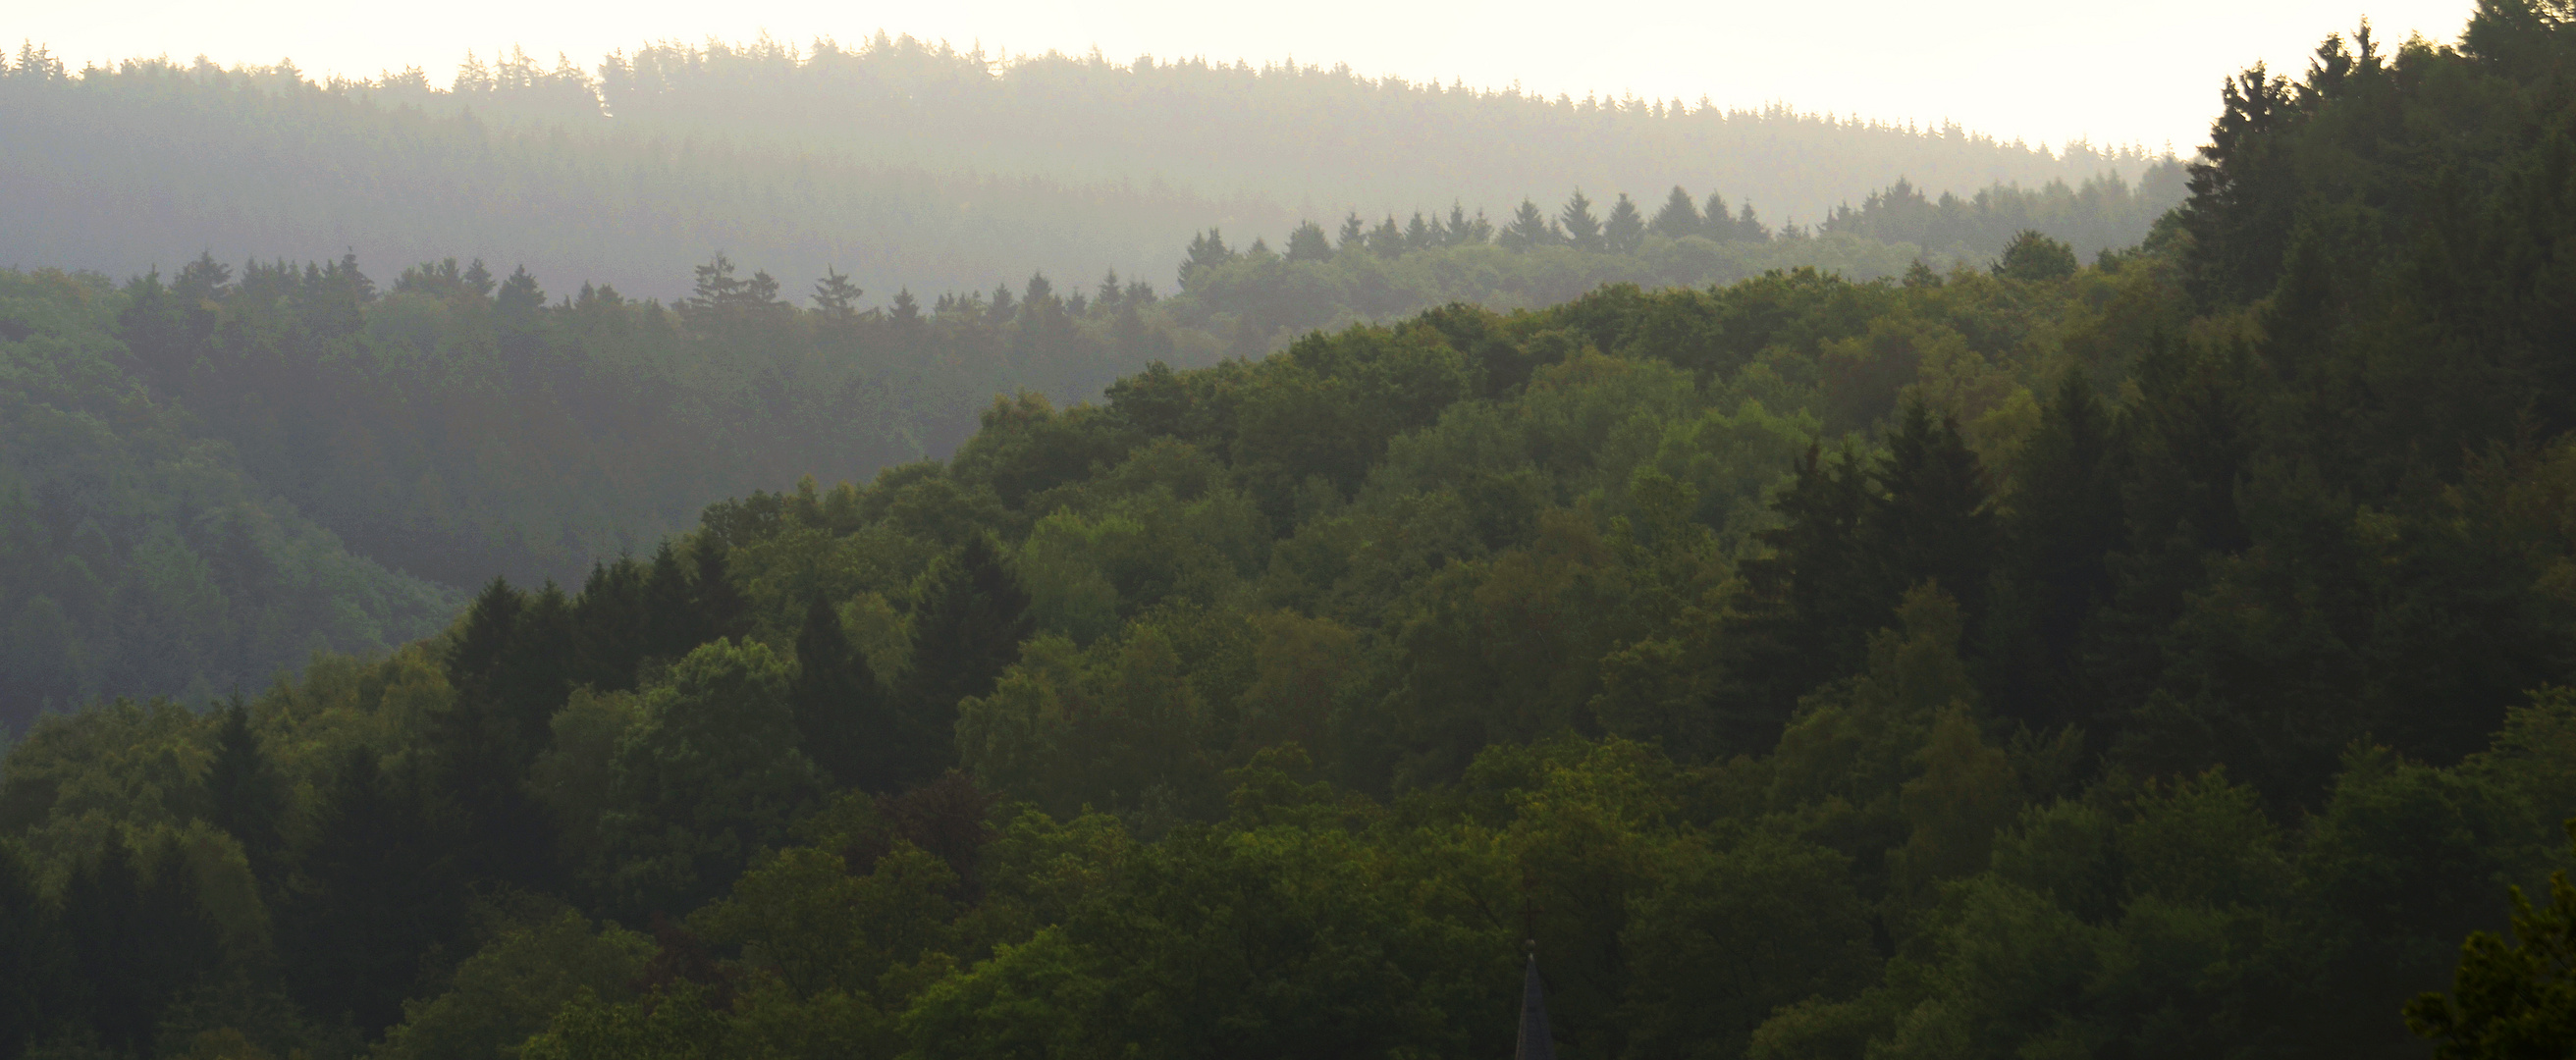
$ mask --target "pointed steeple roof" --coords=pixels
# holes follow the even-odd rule
[[[1541,978],[1533,952],[1526,965],[1521,1018],[1514,1060],[1556,1060]]]

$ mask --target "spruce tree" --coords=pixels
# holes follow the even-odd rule
[[[1362,248],[1365,242],[1366,226],[1354,210],[1348,214],[1340,227],[1336,244],[1336,251],[1350,251]]]
[[[698,623],[695,644],[726,638],[741,639],[749,632],[750,606],[733,581],[729,566],[729,547],[711,535],[700,534],[692,549],[695,562],[695,574],[691,586]]]
[[[2111,415],[2081,371],[2070,371],[2042,409],[2039,427],[2021,451],[2013,510],[2003,527],[2001,597],[1994,602],[1990,630],[1989,700],[2003,713],[2040,728],[2083,720],[2080,655],[2083,632],[2114,591],[2109,557],[2126,546],[2126,522],[2122,500],[2123,464]]]
[[[1603,226],[1602,239],[1605,248],[1611,253],[1634,254],[1642,244],[1646,226],[1641,212],[1625,193],[1621,192]]]
[[[1667,238],[1677,239],[1686,236],[1700,234],[1702,226],[1702,216],[1691,195],[1676,184],[1669,194],[1666,202],[1655,215],[1648,226],[1650,231]]]
[[[1556,232],[1540,209],[1531,200],[1525,199],[1516,210],[1512,219],[1503,229],[1496,242],[1505,249],[1520,251],[1552,245],[1556,242]]]
[[[1866,543],[1885,573],[1879,591],[1885,606],[1892,608],[1896,598],[1916,584],[1933,581],[1958,602],[1973,631],[1982,611],[1998,541],[1988,475],[1950,417],[1933,415],[1920,401],[1908,401],[1900,410],[1895,430],[1886,438],[1888,452],[1874,476],[1881,492],[1870,512]]]
[[[464,626],[449,650],[446,662],[449,683],[462,693],[471,690],[488,695],[507,655],[525,600],[504,578],[495,576],[468,608]]]
[[[415,786],[384,774],[373,751],[362,746],[349,750],[328,786],[300,859],[294,887],[279,916],[279,943],[291,986],[308,1015],[325,1022],[347,1021],[369,1035],[401,1019],[401,1002],[418,980],[422,956],[433,947],[457,942],[464,889],[456,874],[443,822]]]
[[[1288,236],[1285,255],[1286,260],[1296,262],[1329,260],[1334,253],[1329,238],[1321,226],[1311,221],[1302,221]]]
[[[0,1060],[16,1060],[58,1022],[62,1008],[56,997],[69,982],[53,910],[43,899],[34,872],[16,841],[0,841]]]
[[[281,825],[286,805],[286,793],[253,728],[249,710],[237,694],[226,706],[217,732],[215,752],[206,777],[210,808],[210,822],[229,833],[241,844],[253,875],[265,885],[275,886],[283,844]]]
[[[62,923],[76,998],[66,1015],[87,1025],[103,1048],[140,1055],[152,1049],[163,1011],[174,998],[215,970],[223,958],[219,938],[203,907],[196,878],[175,838],[139,858],[119,832],[111,831],[100,849],[76,868],[64,887]]]
[[[491,689],[504,713],[516,722],[525,753],[531,756],[541,751],[549,739],[549,723],[554,711],[561,707],[579,676],[578,640],[573,604],[551,579],[525,603]]]
[[[701,642],[699,618],[691,584],[676,551],[667,539],[657,548],[645,577],[643,589],[645,638],[645,654],[652,658],[675,659],[685,655]]]
[[[955,760],[954,726],[960,700],[989,694],[1002,671],[1017,658],[1018,646],[1032,632],[1028,597],[989,539],[979,533],[924,573],[914,607],[914,647],[897,735],[900,749],[892,773],[903,784],[917,783],[938,775]]]
[[[637,667],[646,654],[647,618],[644,569],[631,558],[622,556],[613,563],[595,565],[573,607],[573,635],[577,680],[601,690],[622,690],[634,687]]]
[[[836,787],[884,791],[892,789],[891,764],[884,752],[894,746],[894,731],[881,690],[864,654],[850,644],[835,607],[820,593],[810,603],[796,642],[798,670],[790,695],[802,749]]]
[[[1604,249],[1602,221],[1592,212],[1592,203],[1578,187],[1571,195],[1559,214],[1558,225],[1568,243],[1578,250],[1598,252]]]

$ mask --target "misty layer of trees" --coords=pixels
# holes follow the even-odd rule
[[[2424,1056],[2400,1010],[2455,1056],[2490,1056],[2568,1023],[2541,952],[2480,942],[2454,1000],[2439,1000],[2469,930],[2505,926],[2504,888],[2567,867],[2576,796],[2576,375],[2568,372],[2568,85],[2576,28],[2547,9],[2499,0],[2450,48],[2329,39],[2302,78],[2237,77],[2186,205],[2140,247],[2095,258],[2027,232],[1992,263],[1871,283],[1790,270],[1711,290],[1612,286],[1545,311],[1453,307],[1303,338],[1276,356],[1127,374],[1095,405],[1002,399],[951,459],[708,505],[693,530],[560,585],[491,580],[444,633],[376,658],[335,657],[215,712],[122,700],[43,720],[8,752],[0,795],[0,1052],[32,1056],[735,1057],[1496,1055],[1510,1046],[1521,940],[1534,934],[1565,1055],[1639,1057]],[[2518,915],[2535,946],[2565,937],[2566,885],[2546,911]],[[736,301],[756,323],[767,285],[710,271]],[[441,266],[399,282],[453,313]]]
[[[353,247],[376,263],[480,257],[668,298],[716,245],[799,286],[836,268],[870,290],[982,288],[1038,270],[1085,277],[1105,267],[1167,278],[1189,233],[1213,224],[1240,233],[1287,231],[1301,209],[1505,208],[1523,196],[1573,187],[1651,191],[1674,181],[1754,199],[1776,218],[1814,222],[1900,178],[1966,195],[1999,183],[2033,189],[2146,170],[2153,158],[2077,144],[2054,154],[1948,129],[1913,131],[1774,109],[1748,113],[1663,101],[1560,101],[1357,77],[1347,70],[1033,57],[1000,60],[882,38],[858,47],[649,47],[589,71],[514,54],[468,63],[451,86],[433,86],[416,69],[362,82],[312,80],[289,64],[231,70],[158,58],[72,71],[28,45],[0,81],[1,265],[83,267],[120,275],[179,264],[207,248],[229,262],[253,255],[327,260]]]
[[[128,430],[105,411],[145,401],[164,430],[234,469],[276,519],[307,520],[338,537],[309,560],[288,560],[271,544],[258,564],[206,559],[251,540],[189,506],[134,505],[114,482],[163,461],[135,448],[73,478],[55,449],[27,448],[15,463],[55,547],[26,550],[28,587],[10,608],[27,631],[7,664],[0,725],[100,695],[206,695],[299,665],[310,651],[382,649],[426,633],[436,614],[490,573],[574,581],[596,560],[646,550],[715,499],[799,478],[863,479],[886,466],[954,450],[991,394],[1035,391],[1065,402],[1095,398],[1118,376],[1157,361],[1186,368],[1276,350],[1305,329],[1389,318],[1456,301],[1501,308],[1552,305],[1612,281],[1658,286],[1726,283],[1808,261],[1853,279],[1894,276],[1927,260],[1914,245],[1768,226],[1753,210],[1678,195],[1645,220],[1624,195],[1598,219],[1580,192],[1551,218],[1530,204],[1501,229],[1456,207],[1439,225],[1344,222],[1337,241],[1310,223],[1290,232],[1281,255],[1259,240],[1241,253],[1205,231],[1188,248],[1177,297],[1113,272],[1060,287],[1041,271],[1021,284],[917,298],[904,289],[876,298],[836,270],[800,293],[723,255],[694,269],[690,294],[668,306],[593,283],[551,294],[536,274],[447,259],[412,266],[381,285],[357,261],[220,263],[210,256],[111,286],[99,276],[9,272],[13,294],[0,308],[0,355],[57,374],[62,350],[85,350],[83,368],[10,413],[10,423],[59,414],[106,416],[105,432]],[[46,571],[85,518],[114,528],[102,541],[166,540],[205,572],[153,581],[188,603],[111,604],[120,588]],[[1964,230],[1982,246],[1996,223],[2031,221],[2074,232],[2105,216],[2145,233],[2145,199],[2110,181],[2033,197],[1995,189],[1976,200]],[[357,605],[364,621],[325,606],[339,550],[408,575],[364,591],[442,603],[396,620],[380,601]],[[89,569],[155,570],[159,561],[115,560],[95,541],[82,548]],[[293,608],[241,603],[274,593],[308,594]]]
[[[1915,266],[1937,269],[1994,260],[2020,235],[2036,231],[2094,256],[2137,244],[2182,196],[2183,168],[2170,159],[2149,168],[2137,190],[2111,174],[2072,188],[2055,181],[2035,193],[1998,185],[1964,201],[1947,194],[1932,202],[1904,179],[1868,197],[1860,209],[1840,209],[1812,229],[1791,223],[1774,230],[1749,203],[1731,209],[1722,193],[1703,202],[1677,185],[1657,204],[1640,204],[1625,193],[1598,204],[1578,189],[1552,212],[1525,198],[1512,215],[1498,220],[1453,204],[1444,217],[1417,211],[1401,224],[1392,213],[1373,223],[1351,212],[1330,233],[1320,222],[1303,221],[1274,248],[1264,236],[1241,248],[1227,244],[1222,228],[1196,234],[1180,267],[1183,296],[1172,304],[1179,322],[1235,337],[1228,345],[1237,352],[1259,351],[1309,329],[1378,320],[1460,301],[1503,310],[1553,306],[1605,285],[1626,282],[1647,288],[1723,284],[1803,265],[1857,280],[1899,277]]]

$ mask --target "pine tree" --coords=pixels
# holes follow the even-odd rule
[[[1441,228],[1417,210],[1405,228],[1404,244],[1406,251],[1434,249],[1441,245]]]
[[[1578,250],[1598,252],[1604,249],[1602,223],[1592,212],[1591,201],[1578,188],[1571,195],[1559,214],[1558,225],[1562,230],[1566,241]]]
[[[1287,239],[1285,257],[1289,262],[1326,261],[1332,257],[1333,253],[1329,238],[1321,226],[1311,221],[1301,221]]]
[[[1958,602],[1973,631],[1982,612],[1998,539],[1990,485],[1981,463],[1949,416],[1934,416],[1920,401],[1908,401],[1900,410],[1896,427],[1885,440],[1889,451],[1874,476],[1881,492],[1871,511],[1866,542],[1885,572],[1879,594],[1890,608],[1897,597],[1920,582],[1934,582]]]
[[[826,276],[815,283],[811,299],[815,307],[831,322],[846,323],[858,317],[857,303],[865,292],[833,267],[827,266]]]
[[[1603,227],[1602,234],[1603,245],[1609,252],[1619,254],[1634,254],[1642,244],[1646,228],[1642,214],[1626,194],[1620,193]]]
[[[349,750],[329,784],[299,861],[294,887],[279,917],[282,957],[297,999],[310,1015],[324,1021],[347,1020],[369,1035],[401,1019],[401,1003],[419,978],[422,956],[433,947],[458,941],[464,889],[455,872],[443,823],[414,786],[383,774],[376,753],[362,746]]]
[[[1525,198],[1511,220],[1503,229],[1496,242],[1505,249],[1520,251],[1552,245],[1556,242],[1556,231],[1539,207]]]
[[[1349,213],[1341,224],[1336,242],[1336,251],[1351,251],[1364,247],[1366,228],[1365,224],[1354,211]]]
[[[2002,714],[2025,721],[2036,729],[2083,720],[2078,707],[2093,698],[2082,693],[2079,650],[2095,611],[2109,601],[2114,587],[2108,559],[2126,546],[2126,521],[2122,500],[2123,466],[2110,413],[2081,371],[2070,371],[2042,410],[2039,427],[2022,449],[2012,513],[2003,526],[2002,597],[1995,601],[1990,636],[1990,700]]]
[[[1666,201],[1649,224],[1649,230],[1666,238],[1676,239],[1702,233],[1702,216],[1691,195],[1677,184],[1672,189]],[[1718,200],[1716,205],[1723,206],[1722,200]]]
[[[209,821],[230,834],[240,843],[253,875],[265,885],[281,883],[278,874],[283,848],[281,825],[286,806],[286,793],[253,728],[249,710],[237,694],[226,705],[217,733],[215,752],[206,777],[210,809]]]
[[[644,581],[643,600],[645,611],[645,654],[652,658],[675,659],[685,655],[703,640],[700,636],[701,624],[689,579],[674,548],[667,539],[657,548]]]
[[[43,900],[33,871],[16,841],[0,841],[0,1060],[16,1060],[59,1021],[62,1009],[56,997],[70,982],[52,908]]]
[[[1367,243],[1369,250],[1380,258],[1392,259],[1401,255],[1406,248],[1405,237],[1391,213],[1369,233]]]
[[[572,618],[576,681],[604,691],[633,688],[637,667],[645,655],[646,619],[643,569],[630,557],[621,556],[612,563],[596,563],[573,605]]]
[[[710,535],[700,534],[692,548],[696,569],[691,586],[694,609],[698,622],[695,644],[723,638],[741,639],[749,632],[750,606],[733,581],[728,562],[729,547]]]
[[[989,694],[1002,671],[1017,658],[1018,646],[1032,632],[1028,597],[987,537],[978,533],[923,574],[914,609],[914,654],[905,687],[894,774],[903,784],[917,783],[936,776],[955,761],[954,725],[960,700]]]
[[[111,831],[99,851],[81,862],[64,886],[61,924],[74,975],[70,986],[78,999],[65,1014],[86,1024],[104,1048],[138,1054],[152,1047],[163,1010],[175,996],[216,969],[221,957],[220,942],[203,909],[194,875],[174,841],[139,859],[119,832]]]
[[[895,746],[893,721],[867,659],[848,640],[835,607],[819,593],[810,603],[796,642],[798,672],[790,693],[802,749],[836,787],[883,791],[892,790],[891,763],[884,752]]]

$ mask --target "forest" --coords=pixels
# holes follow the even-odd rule
[[[0,273],[0,398],[11,405],[9,600],[36,586],[84,637],[174,592],[265,615],[311,606],[242,556],[310,571],[341,630],[296,676],[220,689],[212,708],[72,684],[0,759],[0,1057],[1467,1057],[1511,1050],[1525,960],[1536,954],[1560,1056],[1657,1058],[2552,1057],[2576,1037],[2576,392],[2576,16],[2541,0],[2486,0],[2455,44],[2329,36],[2295,79],[2257,67],[2230,78],[2179,205],[2110,250],[2023,227],[1982,258],[1915,256],[1877,276],[1764,261],[1781,243],[1974,246],[2017,216],[2124,216],[2149,181],[1963,202],[1896,186],[1796,233],[1684,191],[1658,200],[1306,224],[1240,248],[1203,223],[1170,292],[1136,279],[1028,284],[867,310],[837,272],[793,309],[778,279],[718,257],[670,305],[441,259],[375,287],[352,259],[141,274]],[[808,477],[698,504],[660,464]],[[667,536],[585,538],[615,503],[666,505]],[[886,396],[937,378],[956,421],[913,420]],[[143,528],[159,567],[81,551]],[[1552,269],[1594,285],[1567,301],[1512,286]],[[1659,259],[1760,269],[1676,282]],[[862,443],[898,463],[848,469]],[[69,456],[18,459],[20,436]]]
[[[2029,192],[2113,176],[2138,185],[2159,160],[2135,148],[2006,144],[1957,127],[1915,130],[1775,107],[1753,113],[1679,101],[1563,99],[1365,78],[1346,69],[1045,55],[1006,58],[882,36],[859,44],[646,45],[587,71],[560,57],[550,66],[518,50],[469,61],[447,87],[412,69],[361,81],[309,77],[290,62],[230,69],[162,56],[71,70],[36,42],[21,47],[0,89],[0,241],[10,265],[90,269],[121,277],[197,257],[332,260],[353,249],[379,274],[448,255],[673,301],[687,293],[688,270],[720,249],[798,289],[835,271],[874,291],[984,289],[1037,272],[1090,278],[1106,268],[1166,280],[1196,228],[1281,238],[1299,218],[1465,208],[1504,212],[1525,196],[1554,197],[1572,188],[1654,195],[1674,183],[1755,203],[1774,221],[1813,225],[1904,178],[1934,197],[2003,188]],[[2102,245],[2128,245],[2144,235],[2143,222]],[[2054,232],[2091,254],[2090,232]],[[2144,220],[2180,199],[2175,181]]]
[[[197,260],[113,283],[95,273],[0,272],[0,362],[50,382],[16,394],[0,423],[55,438],[0,454],[24,547],[0,559],[0,618],[17,646],[0,663],[0,725],[103,695],[176,695],[193,704],[299,666],[313,650],[380,651],[430,633],[486,577],[577,582],[594,562],[638,552],[693,523],[704,505],[748,490],[785,488],[802,476],[861,481],[885,468],[956,450],[994,393],[1038,393],[1061,405],[1098,398],[1120,376],[1156,363],[1187,368],[1269,353],[1311,328],[1398,317],[1454,301],[1498,307],[1555,305],[1611,281],[1695,287],[1756,276],[1784,263],[1828,261],[1845,277],[1896,275],[1923,258],[1915,246],[1852,233],[1779,230],[1713,194],[1704,207],[1678,188],[1648,224],[1626,197],[1598,212],[1579,191],[1553,213],[1529,205],[1501,231],[1455,207],[1434,236],[1427,221],[1368,229],[1346,216],[1337,245],[1312,221],[1289,233],[1282,256],[1260,239],[1239,251],[1208,230],[1190,242],[1177,291],[1108,271],[1092,284],[1047,279],[920,297],[901,287],[881,306],[837,271],[799,292],[722,254],[691,270],[691,294],[667,304],[590,282],[557,294],[522,266],[502,276],[479,260],[421,262],[379,284],[352,253],[324,262]],[[1950,225],[1954,263],[2005,226],[2041,219],[2073,232],[2092,222],[2145,228],[2155,200],[2111,179],[2037,196],[1998,190],[1930,205],[1901,183],[1840,223],[1863,230],[1908,218]],[[300,547],[220,513],[257,493],[267,519],[307,524]],[[179,502],[142,482],[198,479],[219,464],[228,496]],[[352,613],[330,603],[351,576],[378,583],[346,590]]]

